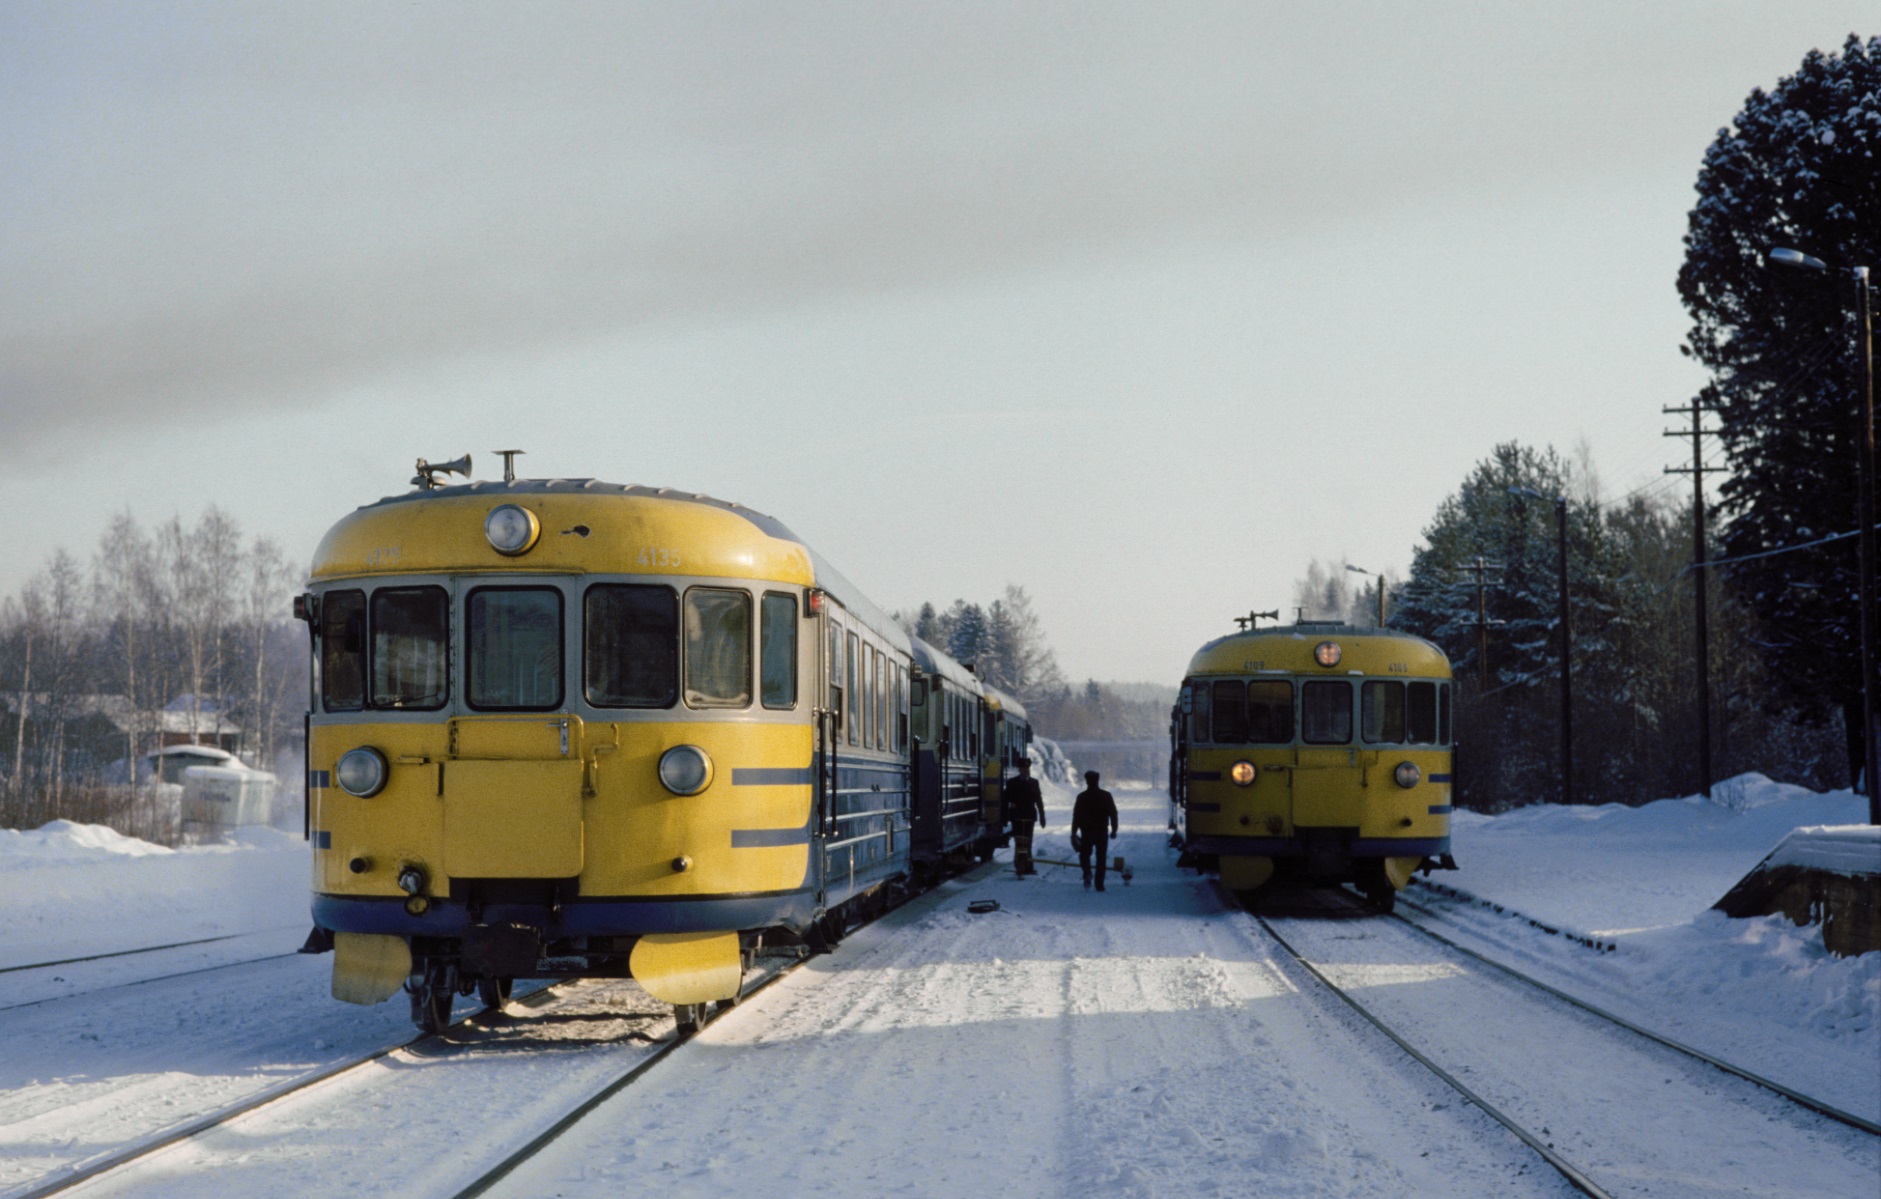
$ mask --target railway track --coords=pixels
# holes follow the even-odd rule
[[[165,1151],[197,1145],[205,1161],[188,1165],[189,1175],[208,1185],[204,1172],[214,1173],[218,1158],[212,1134],[240,1120],[287,1118],[286,1101],[396,1055],[441,1056],[427,1051],[430,1047],[481,1053],[483,1029],[525,1034],[521,1041],[488,1045],[490,1061],[515,1055],[535,1020],[506,1021],[480,1009],[438,1034],[421,1035],[315,1070],[24,1187],[0,1193],[0,1199],[41,1199],[91,1183],[107,1193],[142,1193],[146,1183],[136,1172]],[[612,1070],[594,1070],[597,1077],[578,1101],[560,1100],[561,1114],[532,1136],[526,1124],[512,1136],[529,1139],[463,1186],[459,1178],[435,1193],[474,1196],[484,1194],[614,1096],[633,1085],[696,1035],[679,1032],[666,1005],[656,1005],[624,1016],[637,1025],[626,1037],[608,1037],[592,1043],[562,1038],[555,1045],[587,1044],[604,1050],[625,1038],[643,1043]],[[755,972],[739,999],[743,1002],[811,960],[796,950],[772,950],[759,956]],[[545,1009],[537,1017],[546,1023],[583,1018],[557,1014],[556,1000],[596,984],[551,984],[527,995],[519,993],[510,1003]],[[736,1013],[722,1006],[705,1028]],[[305,1119],[305,1112],[295,1108],[294,1120]]]
[[[134,987],[295,957],[299,951],[289,951],[221,963],[99,986],[80,991],[45,996],[41,998],[0,1005],[0,1012],[34,1007]]]
[[[3,1193],[5,1199],[42,1199],[107,1176],[152,1155],[292,1096],[403,1050],[443,1038],[444,1033],[420,1035],[301,1075],[112,1151],[61,1170],[55,1176]],[[534,1007],[552,988],[516,996],[511,1003]],[[452,1023],[452,1030],[472,1023],[488,1012],[477,1012]]]
[[[520,1167],[556,1141],[602,1104],[640,1080],[656,1066],[697,1035],[697,1031],[678,1034],[590,1095],[542,1132],[494,1165],[469,1184],[456,1192],[452,1199],[474,1199],[487,1193]],[[805,957],[786,964],[746,990],[740,998],[741,1003],[803,966],[809,959]],[[714,1020],[725,1017],[722,1010]]]
[[[1409,918],[1394,913],[1393,919],[1416,930],[1424,936],[1588,1013],[1655,1043],[1772,1092],[1808,1110],[1871,1134],[1881,1136],[1881,1124],[1845,1110],[1628,1020],[1618,1015],[1563,991],[1512,967],[1468,948]],[[1427,915],[1436,915],[1416,905],[1406,905]]]
[[[162,945],[107,952],[62,959],[0,967],[0,975],[72,965],[218,943],[271,932],[292,931],[288,926],[175,942]]]
[[[1548,1124],[1510,1112],[1511,1102],[1497,1102],[1458,1076],[1473,1071],[1469,1065],[1448,1069],[1406,1035],[1399,1023],[1380,1013],[1332,976],[1336,970],[1298,946],[1262,912],[1250,913],[1263,931],[1304,971],[1327,991],[1479,1110],[1502,1125],[1578,1191],[1596,1199],[1615,1199],[1616,1193],[1596,1180],[1589,1164],[1573,1161],[1556,1146],[1566,1139],[1550,1131]],[[1881,1126],[1639,1026],[1460,945],[1402,916],[1385,922],[1356,898],[1340,891],[1336,900],[1322,900],[1320,915],[1337,919],[1363,918],[1395,928],[1410,928],[1421,938],[1489,968],[1511,982],[1651,1044],[1758,1086],[1805,1110],[1872,1135],[1881,1133]],[[1637,1168],[1620,1168],[1609,1165],[1608,1169],[1630,1180],[1642,1172]],[[1527,1043],[1517,1042],[1508,1049],[1528,1049]],[[1295,911],[1287,915],[1311,915]]]

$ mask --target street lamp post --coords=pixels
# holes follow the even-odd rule
[[[1557,560],[1559,588],[1558,619],[1560,630],[1561,749],[1562,801],[1565,806],[1574,803],[1571,703],[1571,643],[1567,548],[1568,537],[1567,500],[1565,496],[1553,497],[1556,510],[1558,547]],[[1549,498],[1527,487],[1509,487],[1510,494],[1545,500]]]
[[[1875,471],[1874,364],[1870,280],[1870,267],[1863,265],[1844,268],[1854,287],[1857,319],[1856,346],[1861,368],[1859,402],[1857,509],[1859,559],[1858,570],[1862,725],[1864,752],[1863,779],[1868,798],[1870,823],[1881,825],[1881,771],[1877,770],[1875,675],[1876,630]],[[1834,274],[1826,262],[1793,249],[1773,248],[1767,258],[1774,264]]]
[[[1347,563],[1344,568],[1348,571],[1372,577],[1376,580],[1377,594],[1377,628],[1384,629],[1386,620],[1386,606],[1384,576],[1380,574],[1376,575],[1366,569]]]

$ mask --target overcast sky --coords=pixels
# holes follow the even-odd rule
[[[1660,407],[1688,402],[1703,378],[1677,351],[1687,325],[1674,287],[1692,184],[1705,148],[1754,87],[1770,87],[1810,49],[1877,32],[1868,3],[785,4],[41,4],[0,4],[0,497],[5,512],[0,594],[11,593],[61,545],[86,560],[113,511],[151,524],[216,503],[302,561],[346,510],[405,488],[415,459],[474,455],[481,478],[501,473],[493,449],[523,447],[520,473],[672,486],[733,499],[780,517],[890,610],[1026,586],[1069,675],[1177,682],[1194,648],[1250,608],[1284,608],[1313,558],[1402,573],[1437,504],[1499,440],[1589,448],[1609,494],[1675,485]]]

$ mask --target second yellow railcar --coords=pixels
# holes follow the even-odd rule
[[[1205,644],[1194,656],[1185,675],[1173,724],[1172,795],[1176,832],[1188,864],[1219,871],[1223,883],[1236,891],[1256,891],[1278,875],[1309,882],[1352,882],[1385,911],[1419,868],[1450,864],[1454,703],[1449,661],[1435,645],[1414,636],[1329,622],[1302,622],[1293,626],[1242,631]]]

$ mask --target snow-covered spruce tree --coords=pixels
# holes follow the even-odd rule
[[[1723,444],[1732,472],[1720,490],[1726,523],[1720,557],[1759,552],[1856,527],[1856,412],[1859,365],[1854,349],[1852,294],[1842,271],[1833,276],[1766,266],[1771,248],[1795,248],[1838,267],[1865,265],[1881,271],[1881,38],[1849,38],[1838,54],[1812,53],[1772,91],[1754,90],[1730,128],[1721,130],[1705,156],[1689,221],[1679,290],[1694,323],[1685,349],[1711,371]],[[1730,579],[1762,620],[1775,674],[1799,704],[1842,708],[1851,767],[1861,759],[1857,549],[1853,540],[1730,566]]]
[[[951,623],[946,652],[962,664],[975,665],[988,649],[988,632],[985,611],[978,605],[958,601],[949,612]]]
[[[1511,494],[1511,488],[1525,488],[1549,497],[1568,494],[1568,570],[1577,720],[1585,720],[1593,706],[1625,702],[1625,664],[1612,648],[1624,617],[1613,582],[1623,575],[1597,509],[1572,498],[1569,466],[1554,452],[1505,442],[1474,469],[1456,494],[1445,499],[1424,536],[1388,624],[1433,640],[1450,656],[1460,681],[1459,738],[1467,746],[1461,798],[1471,806],[1493,808],[1553,798],[1559,789],[1559,663],[1557,537],[1554,503]],[[1589,801],[1613,800],[1611,767],[1603,759],[1614,747],[1577,736],[1575,795]],[[1477,596],[1471,567],[1479,557],[1501,569],[1489,572],[1488,618],[1501,623],[1489,631],[1488,676],[1482,677],[1477,630]]]

